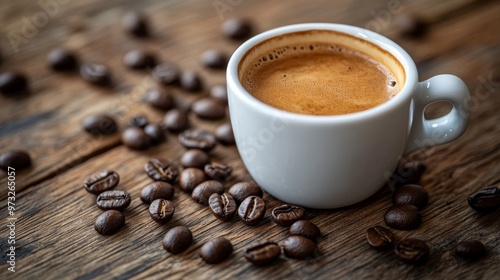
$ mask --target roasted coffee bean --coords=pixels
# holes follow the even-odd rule
[[[244,257],[250,262],[256,265],[267,265],[273,262],[278,259],[281,253],[281,249],[277,243],[266,240],[254,242],[247,246],[244,250]]]
[[[408,184],[410,185],[405,185],[398,188],[393,192],[392,197],[392,204],[410,204],[416,206],[420,210],[424,208],[427,204],[428,200],[428,195],[427,191],[420,186],[416,185]]]
[[[191,149],[200,149],[204,151],[209,151],[215,147],[217,143],[217,141],[214,134],[208,131],[200,129],[189,129],[179,134],[178,139],[181,145],[182,145],[186,148]]]
[[[12,170],[8,170],[9,168],[10,167],[15,169],[15,171],[21,170],[30,167],[32,163],[31,158],[28,152],[23,150],[10,150],[0,155],[0,169],[4,170],[8,172]]]
[[[289,236],[283,243],[283,250],[286,256],[291,258],[298,259],[304,259],[310,257],[315,257],[319,255],[319,250],[315,243],[311,240],[305,237],[301,236]]]
[[[124,65],[132,69],[142,69],[151,68],[155,66],[156,65],[156,61],[155,57],[151,54],[143,50],[133,50],[126,53],[123,60]]]
[[[469,206],[473,209],[477,211],[487,213],[495,210],[500,207],[500,188],[496,186],[492,186],[481,190],[469,196],[468,201]]]
[[[387,249],[391,247],[394,241],[394,236],[392,232],[388,229],[384,227],[380,226],[375,226],[367,229],[366,233],[366,237],[368,244],[372,247],[377,250],[382,250]]]
[[[406,263],[413,264],[418,264],[424,262],[428,257],[430,253],[430,250],[427,244],[423,241],[419,239],[410,238],[406,238],[397,243],[394,248],[394,252],[399,259]]]
[[[168,62],[164,62],[164,63],[159,64],[153,69],[151,74],[154,79],[159,83],[163,85],[173,85],[179,83],[180,71],[177,65]]]
[[[420,180],[421,177],[425,171],[427,167],[421,162],[417,161],[410,161],[412,162],[403,163],[399,164],[395,172],[391,176],[388,183],[390,187],[394,189],[400,186],[408,184],[417,184]]]
[[[223,261],[229,257],[233,251],[233,247],[231,243],[226,239],[222,237],[218,237],[206,243],[201,247],[200,252],[200,256],[206,263],[211,264],[215,264],[219,263]]]
[[[218,101],[212,98],[203,98],[194,102],[191,107],[192,111],[199,117],[201,118],[215,120],[224,118],[226,113],[224,105]]]
[[[118,129],[117,124],[113,117],[107,115],[101,114],[96,114],[94,115],[90,115],[84,118],[82,122],[82,126],[84,130],[93,135],[99,136],[103,135],[107,135],[115,133]]]
[[[156,181],[160,181],[171,182],[175,181],[178,175],[178,171],[177,167],[171,164],[168,160],[157,158],[152,158],[145,164],[144,169],[149,177]]]
[[[103,64],[91,63],[86,63],[88,64],[83,64],[80,68],[80,74],[83,79],[88,82],[92,84],[99,85],[108,85],[110,82],[111,78],[110,71],[109,67]]]
[[[189,121],[187,112],[183,110],[179,109],[172,109],[167,112],[165,116],[164,115],[163,123],[167,129],[173,132],[180,132],[186,130],[189,125]]]
[[[224,192],[224,188],[222,184],[219,182],[214,180],[211,180],[203,182],[202,183],[195,187],[192,193],[192,197],[195,202],[204,206],[208,206],[209,197],[213,194],[216,193],[221,194]]]
[[[184,251],[191,245],[193,241],[193,237],[191,231],[187,227],[183,226],[176,226],[168,231],[164,237],[162,241],[163,248],[169,252],[173,254],[178,254]]]
[[[210,91],[210,95],[212,98],[217,100],[223,104],[227,104],[228,100],[227,95],[227,89],[225,84],[218,84],[220,85],[215,85],[211,87]]]
[[[120,179],[119,175],[115,171],[109,170],[103,170],[93,174],[86,179],[84,183],[84,188],[89,192],[95,194],[99,194],[105,191],[112,189],[118,185]]]
[[[156,124],[148,124],[144,129],[145,134],[149,136],[151,140],[152,144],[158,144],[164,141],[165,141],[166,137],[164,132],[160,125]]]
[[[227,65],[228,60],[225,54],[219,50],[213,49],[204,52],[201,57],[201,61],[203,65],[209,68],[216,69],[225,69]]]
[[[50,52],[47,57],[47,62],[50,67],[54,70],[59,71],[63,71],[72,70],[76,68],[78,63],[75,55],[70,51],[66,49],[60,48],[59,48]]]
[[[143,128],[147,126],[149,124],[149,120],[147,116],[143,114],[139,114],[131,117],[129,121],[129,125],[133,127]]]
[[[100,234],[105,235],[111,235],[119,231],[125,224],[125,218],[121,212],[116,210],[107,210],[98,216],[94,225],[95,230]]]
[[[222,26],[222,31],[225,36],[231,39],[239,40],[247,38],[251,35],[252,31],[252,27],[249,21],[245,19],[235,18],[231,19],[229,19],[224,22]]]
[[[151,89],[149,89],[146,93],[145,99],[148,104],[158,109],[163,110],[168,110],[172,108],[174,104],[174,101],[172,96],[169,90],[165,89],[155,88]]]
[[[25,91],[27,89],[28,85],[28,81],[25,75],[17,72],[9,71],[10,72],[5,72],[1,74],[0,75],[0,92],[1,92],[8,95],[11,94]]]
[[[135,127],[130,127],[125,129],[122,135],[121,139],[123,144],[129,148],[135,150],[144,150],[148,149],[151,145],[151,140],[149,136],[145,133],[143,129]]]
[[[271,216],[274,222],[279,225],[285,227],[291,226],[295,222],[302,219],[305,215],[305,211],[303,207],[292,205],[285,204],[272,209]]]
[[[427,29],[427,23],[421,18],[417,16],[408,14],[401,14],[396,17],[395,22],[395,28],[398,33],[403,36],[416,38],[421,37],[426,33]]]
[[[203,85],[201,79],[197,73],[192,71],[186,71],[182,73],[180,77],[180,81],[181,87],[187,91],[192,92],[200,91],[203,87]]]
[[[238,214],[241,220],[247,225],[253,226],[257,224],[261,221],[265,214],[266,210],[266,206],[265,201],[261,198],[257,196],[249,196],[241,203],[238,209]]]
[[[215,131],[215,135],[217,139],[221,144],[226,145],[233,145],[235,144],[235,140],[231,124],[229,123],[225,123],[219,126],[218,126],[216,130]]]
[[[171,220],[174,214],[175,210],[173,203],[169,200],[162,199],[160,198],[161,199],[156,199],[151,202],[149,209],[149,213],[152,219],[156,222],[160,224],[164,224]]]
[[[141,14],[137,12],[133,11],[129,12],[124,16],[122,24],[126,32],[132,35],[139,37],[144,37],[149,35],[148,24],[146,18]]]
[[[114,210],[123,211],[129,206],[131,202],[131,198],[130,194],[124,191],[120,190],[109,190],[99,194],[96,201],[97,206],[102,210]]]
[[[195,168],[186,168],[180,173],[179,180],[179,186],[183,191],[187,193],[191,193],[194,189],[197,186],[202,183],[206,181],[207,179],[204,173],[201,169]]]
[[[205,173],[209,178],[223,182],[227,180],[230,176],[232,172],[232,168],[229,166],[219,163],[215,162],[211,162],[211,163],[205,165],[204,170]]]
[[[205,165],[209,163],[209,158],[208,154],[201,150],[197,149],[190,149],[185,152],[182,156],[180,160],[181,164],[185,167],[194,167],[202,169]]]
[[[305,220],[298,220],[291,225],[289,231],[291,236],[303,236],[310,239],[315,242],[320,238],[321,234],[320,229],[313,223],[309,221]]]
[[[409,204],[397,204],[399,205],[394,205],[390,207],[385,214],[385,223],[390,227],[395,229],[404,230],[412,230],[417,229],[420,225],[422,221],[422,217],[417,207]]]
[[[174,187],[168,183],[160,181],[156,181],[147,185],[141,190],[141,194],[140,195],[141,199],[144,203],[149,204],[153,201],[157,199],[161,199],[170,200],[173,198],[174,194]]]
[[[476,260],[481,258],[485,256],[486,254],[486,249],[484,245],[479,241],[475,240],[466,240],[460,242],[456,245],[455,250],[456,255],[457,255],[465,259],[472,260]]]
[[[249,196],[257,196],[262,198],[263,194],[262,189],[257,185],[251,182],[238,182],[229,188],[228,192],[235,200],[238,205]]]
[[[223,221],[229,221],[233,217],[236,212],[237,208],[236,203],[232,197],[232,196],[226,193],[220,194],[214,193],[209,197],[209,201],[208,201],[210,209],[215,217]]]

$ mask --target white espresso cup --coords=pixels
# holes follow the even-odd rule
[[[403,49],[390,40],[369,30],[347,25],[324,23],[308,23],[281,27],[259,34],[242,44],[233,54],[227,67],[227,86],[230,117],[238,150],[248,171],[253,178],[265,191],[284,202],[319,209],[337,208],[354,204],[371,196],[383,186],[387,178],[396,168],[399,161],[403,155],[416,149],[449,142],[459,137],[466,129],[470,114],[467,106],[470,101],[469,91],[462,80],[452,75],[439,75],[419,83],[415,63]],[[272,50],[298,42],[306,44],[317,42],[342,46],[359,51],[384,64],[399,75],[403,83],[399,93],[384,103],[366,110],[342,115],[324,116],[298,114],[281,110],[259,101],[242,86],[246,67],[253,67],[252,61]],[[436,119],[425,119],[424,114],[425,107],[436,101],[448,101],[452,106],[451,112]],[[324,30],[333,31],[330,36],[315,37],[307,32],[312,30]],[[302,37],[284,35],[291,34],[306,34]]]

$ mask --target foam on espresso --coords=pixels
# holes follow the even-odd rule
[[[382,63],[363,53],[341,45],[320,42],[316,43],[309,43],[292,44],[279,47],[257,56],[248,63],[244,73],[240,77],[242,83],[246,90],[259,100],[276,108],[296,113],[314,115],[333,115],[346,114],[365,110],[376,106],[385,102],[397,94],[402,86],[399,79]]]

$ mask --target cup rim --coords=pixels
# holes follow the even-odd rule
[[[380,115],[391,111],[400,106],[410,99],[418,81],[418,74],[415,64],[407,52],[394,42],[386,37],[372,31],[358,27],[343,24],[329,23],[304,23],[284,26],[269,30],[254,36],[246,41],[234,52],[229,61],[226,73],[227,87],[236,89],[228,91],[230,101],[233,94],[245,100],[245,102],[262,112],[275,115],[297,121],[310,123],[360,121]],[[311,30],[329,30],[344,33],[357,38],[368,41],[387,51],[396,58],[403,67],[406,75],[406,79],[402,88],[399,93],[389,100],[381,104],[366,110],[346,114],[336,115],[310,115],[291,112],[276,108],[265,103],[259,100],[252,95],[244,88],[239,79],[238,70],[240,61],[249,50],[256,45],[268,39],[286,34]]]

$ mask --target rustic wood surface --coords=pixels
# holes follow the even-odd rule
[[[500,33],[500,2],[467,0],[447,1],[376,0],[308,1],[234,1],[218,0],[196,1],[26,1],[3,1],[0,7],[1,53],[0,71],[15,70],[25,72],[30,80],[31,93],[16,98],[0,96],[0,152],[16,148],[29,150],[34,160],[33,167],[16,174],[16,273],[7,270],[7,173],[0,172],[2,223],[0,231],[0,279],[106,279],[175,278],[198,279],[216,278],[379,279],[500,279],[500,211],[483,216],[469,208],[465,200],[474,191],[500,182]],[[134,48],[143,48],[156,52],[160,60],[176,62],[185,70],[194,69],[204,77],[205,88],[225,81],[224,72],[204,69],[199,62],[200,54],[208,48],[219,48],[231,55],[240,43],[226,40],[220,33],[221,21],[231,17],[246,17],[252,19],[258,32],[284,25],[303,22],[333,22],[373,27],[405,48],[416,61],[421,81],[439,73],[456,74],[465,80],[472,94],[472,117],[469,128],[460,139],[452,143],[418,151],[407,156],[404,160],[420,160],[429,166],[420,183],[430,193],[430,203],[423,211],[424,224],[416,231],[394,231],[397,238],[416,237],[426,240],[432,249],[430,260],[419,266],[404,265],[390,252],[376,252],[367,245],[364,235],[367,226],[383,225],[383,214],[390,204],[390,192],[387,187],[360,204],[336,210],[308,210],[306,218],[319,225],[323,235],[318,245],[321,253],[319,257],[303,261],[289,259],[283,256],[271,267],[255,267],[243,259],[243,248],[252,241],[267,238],[279,242],[288,236],[287,229],[276,226],[267,215],[257,227],[247,227],[235,218],[226,224],[215,219],[208,209],[194,203],[188,195],[177,189],[173,201],[177,208],[173,220],[161,227],[149,218],[146,206],[139,200],[139,192],[150,180],[142,169],[149,157],[159,155],[174,161],[178,160],[183,151],[174,134],[169,134],[167,142],[143,152],[132,151],[121,145],[119,134],[98,138],[92,137],[82,131],[80,123],[84,116],[97,112],[107,112],[115,116],[123,129],[130,116],[141,112],[158,122],[165,113],[149,108],[143,101],[144,90],[156,85],[146,71],[129,71],[122,64],[123,53]],[[101,211],[95,206],[95,197],[84,190],[81,184],[89,174],[104,168],[116,170],[122,178],[118,187],[131,193],[133,202],[125,212],[126,226],[117,234],[106,237],[95,233],[93,223]],[[54,73],[47,68],[44,56],[59,45],[74,49],[82,61],[103,62],[113,67],[113,87],[105,89],[88,85],[75,74]],[[387,12],[393,3],[399,4],[398,13],[417,13],[431,23],[429,33],[421,40],[402,38],[394,31],[393,22],[397,14]],[[197,254],[203,243],[217,236],[225,236],[233,243],[235,251],[229,259],[218,265],[206,265]],[[153,37],[145,39],[131,38],[121,30],[121,19],[125,12],[133,9],[142,11],[151,17]],[[173,256],[161,247],[161,240],[167,230],[176,225],[186,225],[193,231],[194,243],[186,252]],[[227,187],[236,181],[250,180],[235,147],[218,146],[211,154],[212,159],[232,165],[234,173]],[[453,249],[456,242],[471,238],[478,239],[486,245],[489,255],[476,262],[466,262],[454,256]],[[173,87],[178,106],[185,106],[208,93],[188,93]],[[191,116],[192,126],[211,130],[228,119],[211,122]],[[441,104],[429,109],[428,116],[436,116],[445,112],[447,107]],[[281,203],[267,194],[264,196],[270,210]],[[13,33],[23,37],[14,48],[8,39]],[[49,15],[39,3],[56,3]],[[35,30],[27,30],[25,25],[39,16]],[[81,31],[74,31],[76,23],[81,26]]]

